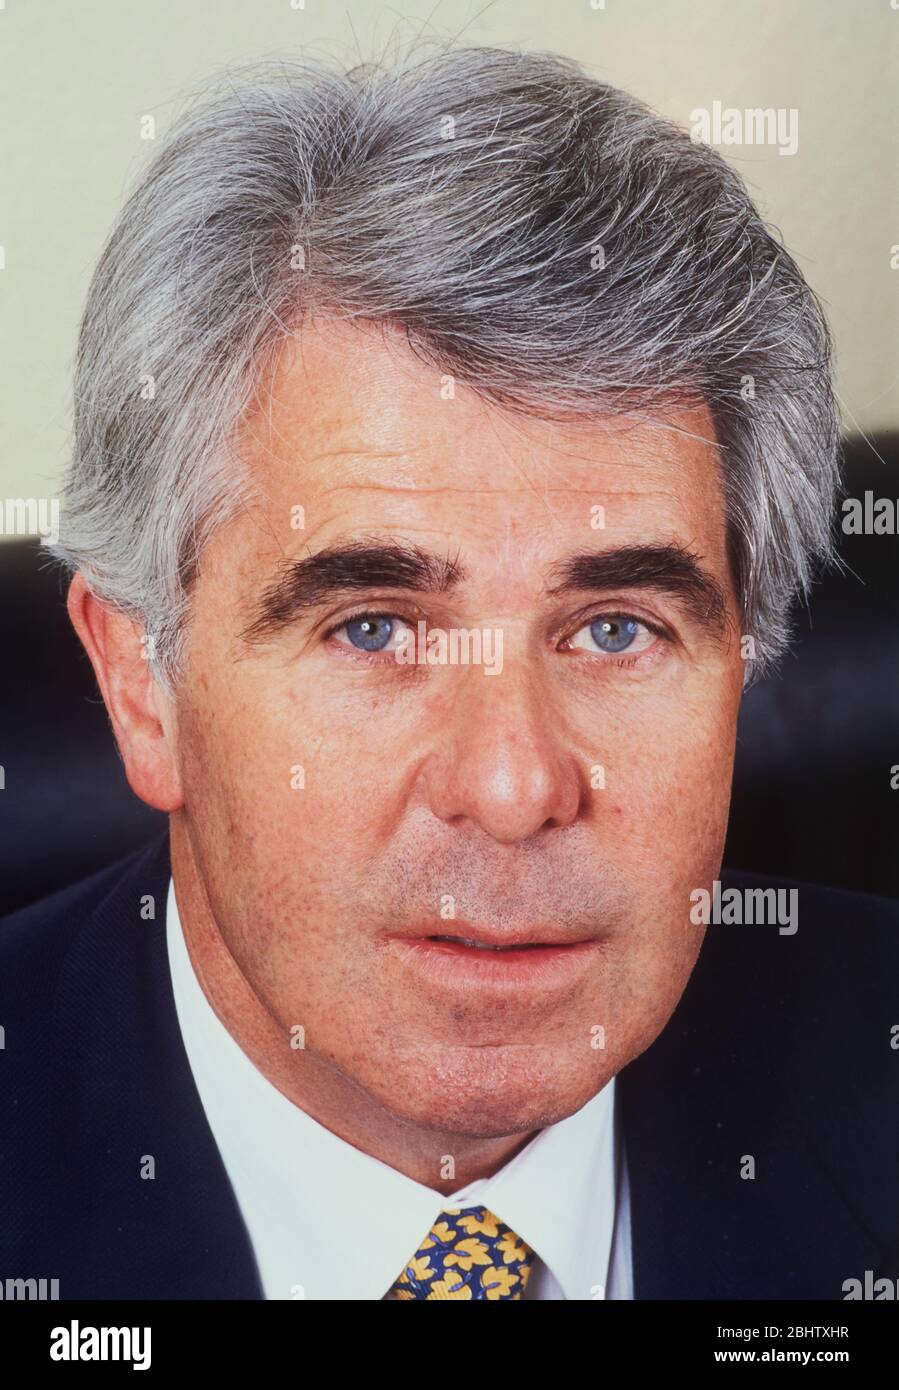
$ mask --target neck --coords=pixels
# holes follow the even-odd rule
[[[342,1140],[424,1185],[446,1196],[477,1179],[491,1176],[530,1140],[532,1133],[487,1138],[418,1127],[390,1113],[350,1078],[308,1049],[285,1049],[283,1031],[241,971],[218,928],[186,830],[178,815],[171,817],[171,860],[181,926],[193,968],[205,995],[218,1018],[253,1064],[287,1099]],[[452,1155],[452,1175],[434,1178],[443,1172],[446,1155]]]

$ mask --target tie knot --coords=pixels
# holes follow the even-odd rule
[[[386,1297],[392,1300],[482,1300],[521,1299],[530,1274],[534,1251],[484,1206],[463,1209],[448,1208],[442,1213],[393,1285]]]

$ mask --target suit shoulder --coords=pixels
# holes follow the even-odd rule
[[[868,1088],[895,1088],[895,1055],[890,1046],[896,1020],[895,983],[899,969],[899,904],[890,900],[823,886],[753,874],[722,872],[722,889],[738,888],[737,910],[743,905],[743,917],[709,926],[685,998],[691,1005],[681,1017],[743,1057],[749,1047],[772,1075],[793,1070],[797,1083],[808,1087],[810,1077],[826,1075],[834,1089],[865,1091],[859,1084],[859,1067],[864,1067]],[[760,923],[757,908],[762,900],[748,895],[774,889],[780,895],[773,903],[776,916]]]
[[[95,914],[114,898],[131,876],[166,852],[167,839],[160,838],[73,885],[0,919],[0,1005],[6,1018],[32,1012],[44,1003],[51,1007],[58,978],[69,952]]]
[[[736,888],[743,894],[768,894],[775,913],[779,913],[773,932],[763,933],[756,941],[762,951],[773,950],[786,938],[792,946],[791,956],[806,970],[813,959],[838,965],[854,973],[867,974],[873,969],[894,970],[899,966],[899,902],[881,897],[815,884],[750,873],[722,871],[722,889]]]

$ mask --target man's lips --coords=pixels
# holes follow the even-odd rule
[[[448,931],[440,924],[427,924],[404,933],[394,933],[394,938],[415,943],[424,942],[458,944],[470,950],[512,951],[541,949],[554,950],[585,944],[596,939],[584,935],[564,934],[551,928],[498,929],[487,926],[475,926],[467,922],[453,922],[454,930]]]
[[[569,983],[594,959],[601,949],[601,942],[595,938],[554,939],[550,930],[504,931],[473,927],[468,924],[454,923],[457,931],[450,933],[432,927],[407,934],[394,934],[387,938],[388,950],[406,967],[448,986],[522,989],[531,988],[547,989]]]
[[[433,935],[425,939],[437,943],[445,943],[462,946],[468,949],[491,951],[518,951],[542,949],[551,944],[542,942],[527,942],[507,944],[498,944],[471,938],[448,935]]]

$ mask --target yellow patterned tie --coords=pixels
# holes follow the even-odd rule
[[[534,1251],[487,1209],[481,1207],[445,1209],[385,1297],[390,1300],[521,1300],[530,1274]]]

